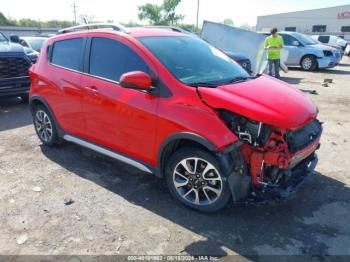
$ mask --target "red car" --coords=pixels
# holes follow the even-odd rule
[[[319,111],[306,95],[286,83],[265,75],[250,77],[245,70],[223,53],[197,37],[164,29],[146,28],[134,28],[127,31],[114,28],[114,30],[98,29],[73,32],[67,31],[48,40],[42,49],[39,60],[30,70],[31,82],[30,103],[37,135],[44,145],[53,146],[63,139],[112,157],[152,174],[165,178],[171,194],[185,205],[204,212],[212,212],[224,207],[230,199],[237,202],[273,200],[286,197],[295,192],[317,163],[315,152],[318,147],[322,129],[320,122],[316,118]]]

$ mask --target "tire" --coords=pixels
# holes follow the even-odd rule
[[[35,107],[33,115],[33,121],[35,130],[38,136],[38,137],[44,145],[52,147],[58,144],[60,140],[57,133],[56,124],[54,119],[47,108],[41,105]]]
[[[317,62],[315,57],[311,55],[307,55],[303,57],[300,63],[302,69],[306,71],[314,71],[317,67]]]
[[[172,196],[183,204],[191,208],[202,212],[209,213],[217,211],[225,207],[230,199],[231,195],[225,174],[221,171],[218,159],[207,151],[200,148],[184,147],[175,152],[168,160],[165,165],[165,176],[167,185]],[[194,171],[195,162],[197,167],[195,174]]]
[[[24,103],[28,104],[29,102],[29,94],[24,94],[19,96],[21,97],[21,98]]]

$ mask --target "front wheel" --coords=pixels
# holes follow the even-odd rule
[[[173,154],[167,162],[165,171],[166,181],[172,196],[187,206],[202,212],[213,212],[223,208],[228,202],[231,195],[226,177],[220,169],[218,160],[211,154],[203,149],[184,147]]]
[[[301,66],[303,70],[308,71],[314,71],[317,67],[317,62],[315,57],[310,55],[308,55],[304,57],[301,61]]]

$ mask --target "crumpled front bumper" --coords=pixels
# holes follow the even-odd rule
[[[332,68],[338,65],[341,59],[341,57],[329,56],[330,57],[326,57],[318,58],[317,60],[319,69]]]
[[[299,164],[293,168],[285,170],[286,176],[287,174],[290,176],[290,180],[286,186],[282,187],[277,187],[266,185],[252,192],[251,196],[246,199],[246,203],[267,203],[273,201],[291,198],[300,190],[309,176],[316,174],[314,171],[318,161],[317,154],[313,154],[304,160]],[[307,168],[300,168],[300,165],[306,164]]]

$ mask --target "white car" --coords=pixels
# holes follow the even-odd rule
[[[347,41],[337,36],[325,35],[312,35],[311,37],[316,40],[317,40],[322,43],[333,46],[339,46],[342,50],[344,52],[347,46]]]
[[[345,50],[345,54],[349,56],[350,56],[350,44],[348,44]]]
[[[26,47],[28,47],[38,52],[40,52],[40,50],[45,41],[49,38],[46,37],[20,37],[19,43],[23,46]]]

